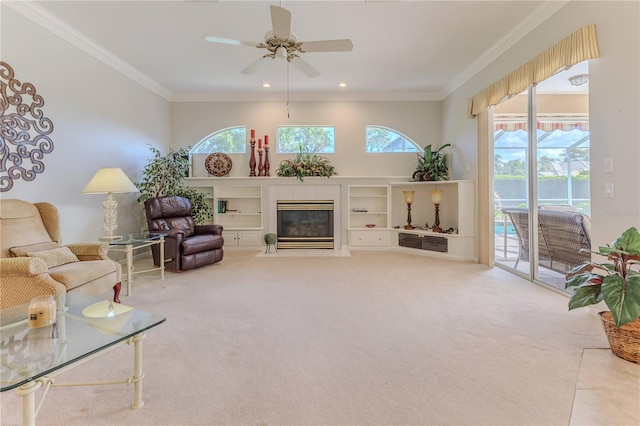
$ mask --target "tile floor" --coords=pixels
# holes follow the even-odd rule
[[[570,426],[587,426],[591,425],[604,426],[640,425],[640,365],[622,359],[614,355],[610,349],[585,349],[583,355],[577,382],[573,408],[570,422]]]

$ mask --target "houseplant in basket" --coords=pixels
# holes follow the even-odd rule
[[[590,261],[576,267],[567,275],[566,288],[574,288],[569,304],[569,310],[594,304],[604,301],[609,310],[599,314],[613,352],[620,357],[640,364],[640,234],[636,228],[632,227],[627,230],[613,242],[593,253],[607,258],[603,263]]]

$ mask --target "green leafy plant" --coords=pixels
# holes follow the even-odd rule
[[[284,160],[280,163],[276,173],[277,176],[288,177],[297,177],[301,182],[304,181],[304,177],[309,176],[329,177],[338,174],[327,158],[315,154],[302,152],[302,148],[300,148],[300,152],[295,155],[293,159],[289,160]]]
[[[141,180],[134,185],[140,190],[140,195],[137,201],[143,203],[147,200],[155,197],[176,195],[189,199],[193,208],[193,219],[198,224],[202,224],[209,218],[213,217],[213,210],[207,202],[206,195],[184,184],[184,179],[187,175],[189,168],[189,148],[181,148],[177,151],[173,151],[165,156],[155,147],[150,146],[150,150],[155,155],[149,161],[143,170]]]
[[[433,152],[431,144],[426,146],[423,154],[417,153],[418,158],[416,168],[411,178],[415,181],[437,181],[448,180],[448,167],[445,155],[440,151],[452,145],[450,144],[445,144]]]
[[[613,242],[604,247],[599,247],[599,251],[594,253],[606,257],[609,263],[586,262],[576,267],[567,275],[566,288],[574,288],[569,304],[569,310],[599,303],[604,300],[611,313],[617,328],[635,320],[640,317],[640,272],[637,268],[640,264],[640,234],[636,228],[632,227],[627,230]]]

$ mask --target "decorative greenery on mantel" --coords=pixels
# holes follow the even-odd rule
[[[417,153],[418,157],[416,167],[412,177],[416,181],[441,181],[449,179],[449,173],[445,155],[440,151],[451,146],[451,144],[446,144],[435,150],[432,150],[432,145],[427,145],[424,149],[424,154]]]
[[[276,172],[277,176],[284,177],[296,177],[302,182],[304,181],[304,177],[312,176],[319,177],[330,177],[337,174],[335,168],[330,164],[330,160],[325,157],[310,153],[305,153],[301,150],[290,160],[283,160],[280,164]]]

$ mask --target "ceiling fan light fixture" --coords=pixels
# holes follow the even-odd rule
[[[588,83],[589,78],[588,74],[581,74],[570,77],[568,79],[572,86],[580,86],[585,84]]]
[[[272,86],[268,83],[263,83],[262,86],[264,88],[269,88]]]
[[[276,57],[281,58],[287,58],[287,54],[288,54],[287,48],[283,46],[279,46],[276,50],[275,53]]]
[[[343,82],[341,84],[340,82],[338,86],[342,88],[347,87],[347,84]]]

